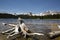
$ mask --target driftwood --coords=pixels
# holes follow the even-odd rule
[[[52,39],[56,38],[60,36],[60,31],[52,31],[54,32],[49,32],[48,35],[48,37]]]
[[[7,25],[14,27],[14,28],[8,30],[1,33],[8,33],[9,31],[9,35],[6,37],[9,38],[11,36],[13,36],[17,34],[22,33],[22,36],[23,34],[25,39],[28,34],[28,36],[35,35],[45,35],[42,33],[34,33],[30,32],[30,31],[27,27],[24,22],[21,18],[18,18],[18,24],[17,25],[13,24],[9,24],[3,23],[2,24],[6,26]]]

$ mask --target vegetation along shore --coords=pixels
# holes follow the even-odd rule
[[[49,15],[39,16],[35,16],[37,15],[33,16],[30,12],[30,15],[26,14],[26,15],[21,14],[17,15],[15,15],[7,13],[0,13],[0,18],[16,18],[20,17],[26,19],[60,19],[60,14]]]

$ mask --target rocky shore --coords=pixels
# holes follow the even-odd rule
[[[48,31],[48,29],[46,29],[45,33],[44,33],[45,35],[44,36],[37,36],[36,34],[35,36],[30,36],[31,37],[25,38],[23,36],[20,35],[15,35],[16,36],[10,37],[7,39],[7,35],[5,35],[0,33],[0,40],[60,40],[60,36],[53,39],[50,39],[49,36],[48,36],[46,31]],[[51,31],[53,31],[56,30],[57,28],[54,28],[54,27],[58,27],[54,24],[51,29]],[[30,24],[29,26],[31,26]],[[55,26],[53,27],[53,26]],[[27,25],[28,26],[28,25]]]
[[[17,35],[16,37],[16,35],[12,37],[7,38],[9,39],[6,38],[7,36],[8,35],[0,34],[0,40],[51,40],[46,36],[40,36],[34,35],[36,36],[29,36],[31,37],[28,36],[27,38],[23,38],[23,36]]]

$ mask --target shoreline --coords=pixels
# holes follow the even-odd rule
[[[0,34],[0,40],[43,40],[46,38],[43,39],[43,36],[37,36],[33,37],[33,36],[28,38],[24,38],[18,35],[20,37],[13,38],[16,36],[12,37],[8,38],[10,39],[5,38],[8,36],[6,35]]]

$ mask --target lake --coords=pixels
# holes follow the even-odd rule
[[[47,33],[51,31],[50,28],[51,30],[51,25],[54,24],[60,25],[60,19],[23,19],[28,28],[34,32],[38,32]],[[12,23],[17,24],[18,23],[17,19],[0,19],[0,32],[4,31],[13,27],[7,26],[3,26],[2,23]]]
[[[27,23],[27,25],[31,30],[35,30],[37,32],[44,31],[48,29],[50,29],[51,25],[49,24],[60,24],[60,19],[23,19],[25,23],[26,25]],[[0,19],[0,29],[1,31],[6,30],[9,28],[10,28],[12,27],[3,26],[2,23],[12,23],[17,24],[17,19]]]

